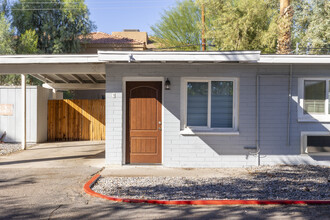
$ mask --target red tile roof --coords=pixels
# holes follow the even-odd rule
[[[138,41],[134,39],[126,38],[120,36],[112,35],[106,33],[100,32],[93,32],[89,34],[88,34],[86,38],[88,43],[95,44],[143,44],[143,42]],[[80,37],[81,40],[84,41],[83,38],[84,37]]]

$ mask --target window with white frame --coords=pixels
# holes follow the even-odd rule
[[[185,127],[202,130],[237,130],[237,78],[214,78],[205,80],[205,79],[188,78],[184,80],[185,104]]]
[[[312,120],[325,121],[330,120],[329,96],[330,90],[330,79],[316,78],[306,78],[304,79],[300,79],[299,88],[300,92],[299,96],[300,103],[299,108],[300,106],[299,115],[300,119],[308,119]]]

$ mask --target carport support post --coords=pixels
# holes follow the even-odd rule
[[[21,81],[22,99],[22,141],[21,146],[23,150],[26,150],[26,76],[25,74],[21,74]]]
[[[56,97],[56,89],[53,89],[52,92],[52,97],[55,101]]]

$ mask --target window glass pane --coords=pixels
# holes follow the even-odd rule
[[[304,81],[304,112],[305,114],[310,113],[324,113],[325,111],[326,88],[326,81],[316,80],[308,80]]]
[[[233,82],[231,81],[212,81],[211,86],[212,90],[211,97],[211,127],[220,128],[230,128],[232,127],[233,107]]]
[[[187,85],[187,126],[207,126],[208,101],[208,83],[206,82],[188,82]]]

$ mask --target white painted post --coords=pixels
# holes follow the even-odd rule
[[[22,101],[22,142],[21,146],[23,150],[26,150],[26,76],[25,74],[21,74],[21,83]]]

